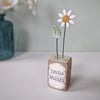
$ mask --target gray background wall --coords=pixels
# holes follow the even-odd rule
[[[71,25],[71,26],[67,31],[66,35],[66,39],[65,50],[68,51],[100,51],[100,9],[100,0],[38,0],[37,8],[37,12],[36,16],[32,16],[31,12],[25,7],[24,6],[19,8],[20,10],[16,12],[12,13],[9,13],[6,17],[12,21],[13,21],[15,28],[15,46],[16,50],[21,51],[54,51],[55,49],[55,40],[56,39],[52,38],[51,29],[53,25],[57,25],[60,26],[60,23],[57,23],[58,15],[59,11],[60,12],[62,13],[62,9],[64,8],[67,10],[72,9],[73,12],[76,16],[75,20],[74,18],[75,24],[76,25]],[[59,41],[60,48],[58,49],[61,50],[62,44],[62,37]]]

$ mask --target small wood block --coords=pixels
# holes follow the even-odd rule
[[[70,84],[71,76],[71,72],[72,58],[71,57],[67,57],[63,58],[59,57],[57,60],[56,56],[52,56],[48,61],[48,85],[51,87],[56,89],[65,91],[68,90]]]

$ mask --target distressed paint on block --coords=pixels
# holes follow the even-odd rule
[[[61,89],[62,89],[66,86],[64,85],[65,83],[63,82],[66,82],[65,77],[65,69],[61,64],[57,63],[52,63],[54,64],[50,64],[49,67],[50,67],[49,70],[49,84],[53,87]]]
[[[70,57],[65,57],[64,59],[59,57],[59,59],[56,58],[56,56],[51,57],[48,61],[48,85],[53,88],[61,90],[67,90],[69,88],[71,76],[71,70],[72,58]]]

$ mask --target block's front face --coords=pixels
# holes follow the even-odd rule
[[[66,70],[64,66],[62,65],[64,64],[58,63],[49,63],[48,76],[48,80],[49,86],[57,89],[64,90],[66,87]]]

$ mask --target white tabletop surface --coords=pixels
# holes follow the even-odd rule
[[[54,53],[39,53],[35,52],[37,53],[17,53],[12,59],[4,61],[0,61],[0,100],[100,100],[100,54],[99,52],[89,53],[81,53],[83,52],[77,53],[68,53],[66,54],[72,56],[73,60],[72,71],[71,85],[68,91],[65,92],[56,90],[48,87],[47,82],[47,78],[48,58]]]

